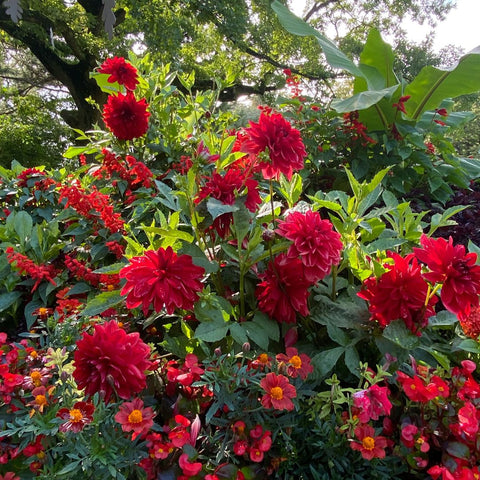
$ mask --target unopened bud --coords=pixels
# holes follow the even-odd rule
[[[274,231],[270,229],[266,229],[262,234],[262,239],[267,242],[273,241],[275,237],[275,233]]]
[[[250,351],[251,347],[251,346],[249,342],[245,342],[242,346],[242,351],[245,352],[245,353]]]

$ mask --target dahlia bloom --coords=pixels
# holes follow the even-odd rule
[[[130,402],[124,402],[120,407],[119,411],[115,416],[115,421],[121,425],[124,432],[133,432],[132,437],[132,441],[138,436],[145,435],[153,425],[153,418],[155,414],[151,407],[144,407],[144,402],[140,398],[136,398]]]
[[[189,310],[193,308],[194,303],[198,298],[198,294],[203,288],[201,279],[205,271],[202,267],[194,265],[190,256],[186,255],[177,255],[170,246],[167,249],[151,250],[146,251],[144,255],[131,258],[130,263],[119,272],[120,277],[126,279],[126,283],[121,291],[122,296],[127,294],[126,304],[127,308],[135,308],[142,305],[143,312],[146,316],[153,303],[154,310],[159,313],[164,307],[169,315],[177,308]]]
[[[294,405],[291,399],[296,397],[296,390],[294,386],[290,384],[287,377],[270,372],[260,381],[260,385],[266,392],[261,399],[262,405],[266,408],[273,408],[279,410],[286,410],[290,411],[294,409]]]
[[[94,326],[94,331],[92,335],[84,332],[81,339],[76,343],[77,348],[74,354],[74,367],[73,376],[79,388],[84,389],[87,396],[91,396],[97,392],[104,392],[105,401],[108,402],[114,392],[121,398],[127,399],[144,389],[146,385],[146,378],[145,371],[150,368],[152,364],[149,359],[150,353],[150,347],[143,342],[137,332],[127,334],[124,330],[119,327],[116,321],[112,320],[102,325],[98,324]]]
[[[340,234],[333,230],[333,226],[329,220],[322,220],[319,213],[309,210],[305,213],[297,212],[293,212],[288,215],[284,221],[279,222],[277,233],[293,242],[287,253],[289,258],[300,258],[305,267],[304,271],[306,279],[312,283],[316,283],[330,273],[332,265],[336,265],[340,262],[341,258],[340,254],[343,247]]]
[[[70,431],[77,433],[83,430],[84,426],[92,422],[93,420],[94,404],[81,401],[75,403],[72,409],[62,408],[57,412],[57,417],[58,417],[66,421],[59,426],[59,431],[66,432]]]
[[[279,363],[283,363],[286,365],[288,377],[289,376],[293,378],[299,377],[305,380],[309,374],[313,372],[313,367],[310,362],[310,358],[305,354],[299,354],[296,348],[292,347],[288,347],[286,350],[286,354],[277,354],[276,358]]]
[[[120,140],[131,140],[142,136],[148,131],[148,118],[151,114],[147,111],[148,105],[144,99],[137,101],[133,93],[129,91],[126,95],[119,93],[116,95],[110,95],[104,107],[103,114],[103,120],[108,129]]]
[[[435,315],[434,306],[438,298],[434,296],[429,298],[427,305],[428,286],[423,278],[417,261],[413,254],[408,255],[404,258],[397,254],[391,252],[391,256],[394,261],[394,265],[386,265],[387,271],[378,278],[369,277],[364,283],[363,289],[357,295],[369,303],[369,310],[371,314],[371,320],[376,320],[383,328],[396,319],[402,319],[406,325],[413,333],[417,333],[419,329],[427,325],[429,317]]]
[[[350,443],[351,448],[361,452],[363,458],[367,460],[371,460],[374,458],[385,458],[385,449],[387,446],[387,439],[382,436],[375,436],[375,429],[369,425],[360,425],[354,429],[355,436],[358,440]]]
[[[130,63],[126,62],[124,58],[116,56],[112,58],[107,58],[99,68],[99,73],[110,74],[107,80],[110,84],[116,82],[121,85],[124,85],[127,90],[134,90],[139,82],[137,69],[132,65]]]
[[[420,241],[423,248],[415,248],[414,252],[417,258],[428,266],[430,272],[424,274],[424,278],[433,283],[442,283],[441,294],[441,299],[446,309],[462,318],[469,315],[471,308],[479,305],[480,283],[480,266],[476,265],[477,253],[466,253],[463,245],[454,246],[451,236],[448,242],[444,238],[433,239],[422,234]]]
[[[465,335],[475,340],[477,340],[480,335],[480,306],[474,306],[468,314],[469,315],[462,316],[459,320],[463,331]]]
[[[258,277],[263,281],[257,286],[255,294],[258,301],[258,308],[263,312],[280,322],[289,323],[296,323],[296,311],[304,316],[309,314],[307,303],[309,294],[308,287],[312,284],[304,278],[303,271],[303,263],[298,259],[289,259],[285,253],[283,253],[275,257],[274,261],[269,263],[266,271]]]
[[[274,178],[278,180],[281,172],[290,180],[294,171],[302,170],[304,166],[304,159],[307,155],[305,148],[298,130],[292,127],[290,123],[279,113],[274,113],[268,114],[262,111],[258,123],[251,121],[249,127],[245,129],[245,136],[241,143],[240,150],[256,157],[262,152],[266,152],[269,157],[269,161],[261,160],[259,166],[265,179],[270,179]]]
[[[197,204],[207,197],[213,198],[221,202],[226,205],[234,205],[236,199],[245,194],[245,205],[249,211],[255,212],[257,205],[261,203],[261,199],[258,190],[258,182],[250,178],[246,178],[240,170],[232,168],[228,170],[223,176],[217,173],[213,173],[212,177],[208,180],[204,186],[200,188],[199,192],[195,200]],[[213,227],[221,238],[225,238],[230,230],[230,226],[233,221],[233,214],[228,212],[220,215],[213,220]]]

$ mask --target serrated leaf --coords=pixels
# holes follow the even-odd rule
[[[419,338],[410,331],[402,320],[397,320],[392,322],[385,328],[383,332],[383,336],[397,345],[407,350],[411,350],[419,345]]]
[[[458,319],[456,315],[446,310],[444,310],[437,313],[437,315],[430,317],[428,321],[428,325],[432,327],[447,326],[451,326],[457,323]]]
[[[195,338],[210,343],[219,341],[225,338],[228,332],[229,327],[229,323],[220,323],[216,321],[207,321],[199,324],[195,332]]]
[[[240,208],[236,205],[229,205],[225,204],[218,200],[214,198],[208,198],[206,205],[208,211],[212,217],[213,220],[226,213],[236,212]]]
[[[233,338],[239,345],[243,345],[244,343],[248,342],[248,338],[246,333],[244,329],[242,328],[241,324],[234,322],[232,322],[230,326],[230,334]]]
[[[327,331],[330,338],[332,340],[340,345],[344,347],[348,345],[350,342],[350,340],[344,331],[340,328],[328,321],[327,326]]]

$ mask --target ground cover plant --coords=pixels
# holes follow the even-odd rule
[[[335,111],[307,96],[292,71],[284,71],[288,93],[274,105],[262,105],[254,118],[242,124],[231,112],[217,109],[218,95],[228,82],[218,79],[215,90],[192,92],[193,76],[154,66],[149,59],[109,57],[91,74],[109,97],[101,108],[105,128],[78,133],[78,143],[65,152],[70,168],[25,168],[15,162],[0,171],[0,315],[4,331],[0,335],[1,450],[0,478],[235,479],[439,478],[468,480],[478,478],[479,404],[480,267],[475,243],[460,244],[438,235],[464,207],[445,205],[453,184],[466,188],[479,172],[477,160],[457,158],[448,139],[449,129],[470,117],[453,111],[446,97],[459,94],[458,80],[478,69],[478,54],[468,54],[452,72],[453,82],[440,88],[439,73],[430,69],[409,85],[391,80],[392,53],[376,33],[371,33],[358,66],[320,36],[319,41],[333,67],[346,69],[356,76],[356,98],[335,103]],[[439,207],[435,213],[413,209],[406,198],[413,188],[423,188]],[[288,29],[304,35],[313,32],[277,5],[279,15]],[[188,94],[172,86],[177,77]]]

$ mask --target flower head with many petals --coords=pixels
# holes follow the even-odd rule
[[[420,241],[423,248],[415,248],[414,251],[417,258],[428,266],[431,272],[423,274],[425,278],[432,283],[442,283],[441,299],[446,309],[462,318],[470,313],[471,308],[479,305],[480,283],[480,266],[476,265],[477,253],[465,253],[464,245],[454,245],[451,237],[448,241],[442,238],[435,239],[422,235]]]
[[[339,234],[332,229],[332,223],[328,220],[322,220],[319,213],[309,210],[304,213],[298,212],[292,212],[287,216],[285,221],[280,222],[277,231],[280,235],[294,242],[289,248],[288,253],[288,258],[300,258],[305,267],[305,275],[306,279],[314,283],[322,279],[330,273],[332,265],[337,265],[341,259],[340,253],[343,247]]]
[[[282,172],[290,181],[294,171],[302,170],[304,165],[304,159],[307,154],[298,130],[292,127],[290,123],[279,113],[274,113],[268,114],[262,111],[258,123],[251,121],[249,127],[245,129],[245,137],[242,142],[240,150],[251,155],[257,156],[262,152],[267,152],[269,157],[269,161],[260,161],[260,166],[265,179],[278,179]]]
[[[120,398],[127,399],[144,389],[146,385],[146,378],[145,371],[151,367],[150,354],[150,347],[143,342],[137,332],[127,334],[123,329],[119,327],[116,321],[112,320],[102,325],[95,325],[93,334],[84,333],[77,343],[77,348],[74,354],[74,367],[73,376],[79,388],[84,389],[87,396],[91,396],[97,392],[104,392],[105,402],[109,401],[115,391]]]
[[[94,404],[81,401],[75,403],[72,409],[62,408],[57,412],[57,417],[58,417],[66,421],[59,426],[59,430],[63,432],[71,431],[75,433],[82,431],[85,426],[93,421]]]
[[[412,332],[416,333],[428,323],[428,318],[435,314],[434,308],[437,298],[433,296],[427,300],[428,286],[422,277],[421,271],[417,261],[411,253],[404,258],[397,254],[391,253],[394,263],[393,265],[386,265],[387,271],[378,278],[369,277],[364,283],[363,289],[357,295],[368,302],[372,320],[376,320],[383,328],[396,319],[402,319]]]
[[[286,410],[290,411],[294,409],[294,405],[291,399],[296,397],[296,390],[294,386],[290,384],[287,377],[270,372],[260,381],[260,385],[266,392],[261,399],[262,405],[266,408],[273,408],[279,410]]]
[[[299,377],[303,379],[307,378],[309,374],[313,372],[313,367],[310,362],[310,358],[306,354],[302,353],[298,353],[297,349],[293,347],[286,347],[286,354],[277,354],[276,359],[279,363],[283,363],[286,367],[288,375],[293,378]]]
[[[108,129],[120,140],[131,140],[134,138],[142,137],[148,130],[148,119],[151,114],[147,111],[148,105],[144,99],[137,101],[133,93],[129,91],[126,95],[119,93],[116,95],[110,95],[104,107],[103,114],[103,119]]]
[[[143,402],[140,398],[136,398],[130,402],[124,402],[120,407],[119,411],[115,416],[115,421],[121,425],[124,432],[133,432],[132,437],[133,441],[138,435],[146,435],[152,426],[153,424],[153,418],[155,414],[151,407],[145,407]]]
[[[303,263],[298,259],[289,259],[286,254],[282,253],[275,258],[273,262],[270,262],[265,272],[260,275],[261,283],[257,286],[256,293],[259,309],[273,318],[280,322],[289,323],[296,323],[296,311],[304,316],[309,314],[307,303],[309,294],[308,287],[312,284],[304,278],[303,271]]]
[[[127,280],[121,292],[122,296],[127,294],[126,304],[127,308],[135,308],[141,305],[146,316],[152,304],[156,313],[165,308],[168,314],[172,314],[176,308],[187,309],[192,309],[194,303],[198,298],[198,294],[203,288],[201,280],[205,270],[201,267],[194,265],[189,255],[178,255],[169,246],[167,249],[151,250],[146,251],[144,255],[131,258],[129,264],[120,271],[120,277]]]
[[[375,429],[369,425],[360,425],[354,429],[355,437],[359,440],[351,442],[350,446],[354,450],[360,451],[364,459],[371,460],[374,458],[384,458],[386,454],[385,449],[387,446],[387,439],[382,436],[375,436]]]
[[[99,73],[110,74],[107,80],[110,84],[116,82],[121,85],[124,85],[127,90],[134,90],[139,82],[137,69],[132,65],[130,63],[126,62],[124,58],[115,56],[115,57],[106,59],[99,68]]]

